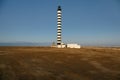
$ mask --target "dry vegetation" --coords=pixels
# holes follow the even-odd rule
[[[120,48],[91,48],[73,49],[64,49],[37,47],[0,47],[0,80],[120,80]]]

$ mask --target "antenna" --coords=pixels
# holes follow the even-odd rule
[[[60,0],[57,0],[57,6],[61,5],[61,4]]]

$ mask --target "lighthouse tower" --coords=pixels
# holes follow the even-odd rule
[[[61,25],[62,20],[61,22],[62,15],[62,11],[61,6],[58,6],[57,13],[57,46],[58,48],[62,48],[62,39],[61,34],[62,26],[61,28],[62,23]]]

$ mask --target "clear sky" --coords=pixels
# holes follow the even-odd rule
[[[63,40],[62,41],[66,43],[72,42],[73,43],[85,44],[102,45],[120,45],[120,0],[0,0],[0,42],[17,42],[21,41],[26,42],[51,42],[55,41],[56,43],[57,29],[57,15],[56,11],[58,5],[61,5],[62,9],[62,36]]]

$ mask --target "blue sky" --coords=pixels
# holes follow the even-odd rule
[[[58,5],[61,5],[62,9],[62,36],[63,40],[62,41],[66,43],[76,43],[88,45],[120,45],[120,1],[118,0],[0,0],[0,42],[27,42],[51,42],[56,41],[57,23],[57,15],[56,11]]]

